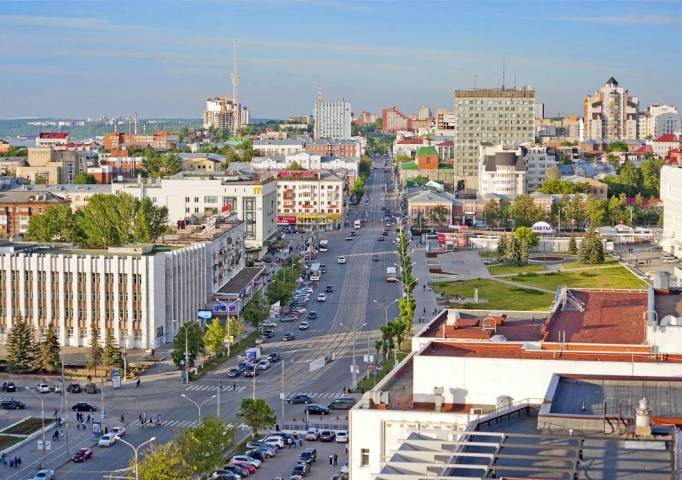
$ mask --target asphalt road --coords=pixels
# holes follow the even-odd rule
[[[367,220],[351,242],[344,239],[349,230],[319,233],[319,238],[329,239],[329,251],[320,254],[317,260],[327,265],[328,272],[323,275],[308,307],[318,313],[318,319],[309,321],[312,328],[302,332],[298,330],[298,323],[282,323],[275,329],[276,337],[262,346],[265,351],[281,352],[282,364],[275,364],[254,381],[242,378],[231,380],[224,373],[239,361],[231,360],[211,375],[188,385],[179,385],[177,373],[144,377],[139,390],[132,383],[114,391],[105,386],[104,405],[107,415],[102,424],[109,427],[119,426],[122,413],[127,429],[125,440],[136,446],[154,437],[162,443],[172,440],[181,429],[193,426],[199,419],[198,408],[181,394],[203,405],[201,414],[217,414],[217,397],[220,384],[223,388],[220,393],[220,417],[239,426],[236,414],[240,400],[254,395],[269,402],[278,413],[278,422],[286,424],[303,417],[303,405],[283,405],[279,394],[308,393],[318,402],[325,404],[341,394],[344,386],[351,386],[352,343],[355,336],[356,360],[362,376],[366,368],[362,357],[369,351],[374,354],[374,340],[380,337],[378,328],[385,323],[384,307],[373,302],[388,305],[399,296],[399,284],[385,282],[386,267],[395,265],[394,227],[384,242],[376,240],[383,227],[384,212],[381,207],[396,209],[392,194],[382,192],[382,186],[393,184],[389,173],[382,172],[383,159],[365,187],[369,202],[351,210],[348,222],[367,216]],[[47,466],[57,470],[56,478],[74,480],[109,478],[108,472],[128,467],[133,450],[120,442],[108,448],[93,447],[95,443],[90,429],[77,431],[74,426],[75,415],[69,414],[69,453],[81,447],[92,447],[94,452],[93,459],[81,464],[67,462],[66,440],[57,441],[46,455]],[[27,479],[37,468],[42,456],[34,442],[18,450],[23,460],[23,469],[11,473],[2,471],[4,480]],[[20,391],[11,396],[25,401],[29,408],[23,413],[40,416],[40,403],[30,392]],[[140,428],[137,417],[145,412],[152,417],[161,416],[161,427]],[[77,401],[88,401],[100,407],[100,395],[69,394],[67,408]],[[43,396],[46,415],[50,416],[60,403],[59,394],[50,393]],[[334,353],[336,360],[309,374],[309,362]],[[324,303],[315,301],[318,291],[323,291],[326,285],[334,285],[334,291]],[[328,417],[333,421],[343,422],[345,412],[334,412]],[[280,337],[286,332],[295,333],[296,341],[282,342]],[[389,320],[397,314],[397,306],[394,302],[388,309]],[[0,411],[8,420],[19,415],[15,412]],[[347,264],[336,263],[338,255],[346,256]],[[238,436],[246,435],[248,431],[243,425]],[[17,382],[19,387],[29,384]]]

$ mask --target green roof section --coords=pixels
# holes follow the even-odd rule
[[[415,162],[411,161],[409,162],[404,162],[400,164],[400,169],[403,170],[417,170],[418,168],[417,164]]]
[[[451,164],[445,163],[439,163],[439,169],[442,170],[453,170],[454,168],[455,167]]]
[[[416,156],[423,155],[438,155],[438,153],[434,146],[424,146],[423,147],[419,147],[416,152]]]

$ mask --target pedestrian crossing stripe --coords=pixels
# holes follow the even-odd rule
[[[206,385],[196,384],[188,386],[185,390],[188,391],[217,391],[220,387],[216,385]],[[235,391],[232,387],[223,386],[222,392],[228,392]],[[238,386],[236,391],[240,392],[246,390],[247,386]]]
[[[295,392],[290,394],[290,396],[302,395],[306,395],[312,398],[318,398],[333,399],[339,397],[343,395],[342,393],[330,392],[317,393],[313,392]]]
[[[169,419],[161,421],[161,426],[166,427],[171,427],[186,428],[190,428],[198,426],[198,421],[186,420],[180,420]],[[236,425],[229,422],[228,426],[233,427],[244,430],[250,430],[249,426],[243,423]]]

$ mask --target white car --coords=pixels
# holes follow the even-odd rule
[[[317,301],[320,302],[326,302],[326,294],[324,293],[319,293],[317,297]]]
[[[42,383],[38,385],[37,389],[38,393],[50,393],[51,390],[50,389],[49,385],[46,383]]]
[[[52,470],[45,469],[37,472],[36,475],[30,480],[53,480],[54,478],[54,471]]]
[[[348,435],[347,431],[337,431],[336,434],[336,443],[347,443],[348,441]]]
[[[265,359],[261,359],[256,365],[256,368],[260,370],[266,370],[270,367],[270,363],[269,360]]]
[[[271,435],[266,437],[262,440],[262,441],[273,446],[275,446],[279,448],[283,448],[284,446],[284,439],[281,437],[277,435]]]
[[[246,455],[236,455],[231,458],[231,461],[234,461],[247,463],[252,465],[256,468],[257,468],[261,465],[261,461],[259,460]]]
[[[110,429],[110,432],[114,434],[114,435],[118,437],[122,437],[124,436],[126,431],[125,427],[121,427],[114,427]]]
[[[306,433],[305,436],[305,440],[307,440],[314,441],[319,439],[319,431],[315,428],[309,428]]]
[[[339,256],[337,259],[337,263],[340,264],[344,264],[346,263],[346,259],[345,256]]]
[[[113,433],[108,433],[101,436],[98,442],[98,446],[103,447],[109,447],[113,445],[117,440],[117,436]]]

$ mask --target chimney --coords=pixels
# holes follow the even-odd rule
[[[439,413],[442,411],[443,399],[444,388],[442,387],[434,387],[433,391],[434,393],[434,410]]]
[[[649,406],[648,398],[644,397],[639,401],[636,411],[635,434],[638,436],[651,436],[651,420],[652,412]]]

